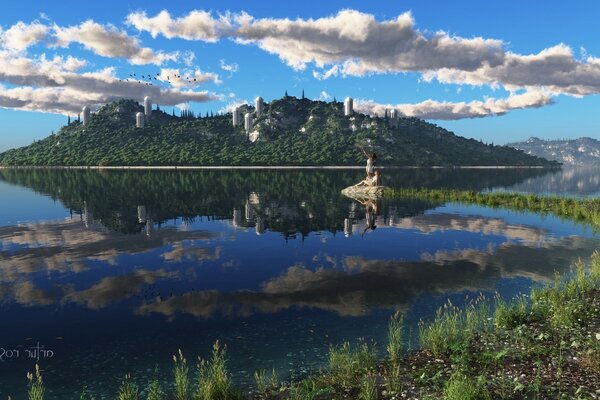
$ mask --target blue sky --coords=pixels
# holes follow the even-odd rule
[[[259,94],[268,101],[285,93],[300,96],[303,88],[308,98],[352,97],[363,103],[363,111],[373,113],[397,105],[401,112],[423,117],[460,135],[500,144],[535,136],[546,138],[600,137],[600,69],[600,26],[597,22],[600,3],[593,1],[499,2],[461,1],[346,1],[260,2],[207,1],[147,2],[110,0],[90,3],[25,1],[7,3],[0,15],[0,65],[0,87],[0,150],[26,145],[59,129],[66,121],[64,114],[90,102],[94,108],[124,92],[139,98],[144,92],[129,85],[125,88],[116,86],[131,74],[169,75],[168,70],[188,71],[202,83],[193,87],[171,87],[168,82],[153,82],[172,92],[159,94],[165,104],[184,104],[199,112],[224,110],[236,102],[250,101]],[[407,44],[408,53],[385,54],[389,47],[378,47],[379,27],[410,11],[414,24],[406,31],[417,34],[417,41]],[[194,24],[177,28],[152,19],[165,9],[172,20],[188,16],[194,9],[209,12],[210,22],[218,25],[220,15],[227,15],[230,26],[210,38]],[[438,47],[417,56],[408,54],[425,41],[428,46],[436,35],[452,41],[450,50]],[[79,83],[72,87],[68,82],[99,71],[101,84]],[[22,44],[31,24],[46,31],[38,39]],[[363,63],[363,54],[367,58],[363,73],[352,72],[344,62]],[[98,30],[122,36],[124,41],[98,37]],[[30,71],[21,73],[15,59],[28,60]],[[7,31],[21,20],[25,25],[13,30],[13,41],[7,40]],[[406,38],[392,29],[389,40],[396,43]],[[140,62],[137,46],[153,53]],[[67,65],[69,55],[82,64],[72,68]],[[335,68],[339,68],[326,79],[316,78]],[[40,84],[40,72],[53,83]],[[570,48],[572,55],[565,55],[565,48],[555,48],[561,44]],[[538,62],[526,57],[532,54],[544,59]],[[82,104],[64,105],[74,99],[81,100]],[[243,15],[252,17],[251,22],[240,22]],[[486,39],[485,43],[468,42],[474,38]],[[125,50],[125,40],[135,43]],[[471,65],[474,59],[486,67]],[[82,26],[89,19],[95,26]],[[340,35],[351,37],[350,45]],[[140,17],[132,24],[132,14]],[[332,58],[324,53],[340,53]],[[163,105],[169,111],[174,105]],[[496,103],[486,105],[489,98]],[[158,60],[165,53],[167,60]]]

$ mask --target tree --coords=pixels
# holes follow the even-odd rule
[[[71,119],[69,114],[68,119],[67,125],[70,125],[71,123]]]
[[[283,96],[287,98],[288,97],[288,93],[286,89],[285,91],[285,95]]]
[[[302,97],[300,98],[304,99],[305,97],[304,88],[302,91]]]

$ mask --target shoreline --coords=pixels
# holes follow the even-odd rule
[[[86,170],[232,170],[236,169],[243,170],[265,169],[298,170],[309,170],[328,169],[335,170],[337,169],[344,170],[365,169],[364,165],[359,166],[0,166],[0,170],[11,169],[35,169]],[[562,166],[555,167],[545,166],[381,166],[380,169],[545,169],[554,170],[562,169]]]

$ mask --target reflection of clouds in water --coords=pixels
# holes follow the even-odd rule
[[[536,281],[549,281],[553,279],[555,271],[564,271],[569,268],[574,261],[580,258],[585,260],[600,246],[600,240],[574,236],[570,236],[545,242],[539,246],[522,246],[514,243],[506,242],[495,248],[484,251],[473,249],[465,249],[450,251],[438,251],[433,254],[423,253],[421,257],[423,261],[433,262],[441,264],[453,263],[459,260],[468,260],[483,267],[492,266],[499,269],[501,278],[526,277]]]
[[[519,241],[526,245],[537,245],[554,239],[549,236],[546,229],[523,225],[510,224],[499,218],[495,218],[444,213],[435,213],[397,219],[392,208],[387,220],[381,215],[376,218],[375,225],[379,228],[392,228],[418,231],[426,234],[449,231],[458,231],[489,235],[496,235]],[[362,232],[366,223],[364,219],[354,223],[348,219],[344,221],[344,232],[346,237],[350,236],[358,231]]]
[[[171,244],[176,247],[173,254],[166,257],[186,256],[186,250],[179,250],[180,243],[184,241],[207,240],[215,237],[216,233],[201,231],[181,231],[171,227],[156,230],[150,237],[143,235],[123,235],[95,225],[85,229],[81,221],[72,220],[46,222],[0,227],[0,244],[18,246],[13,250],[3,250],[0,254],[0,281],[14,281],[19,276],[41,271],[72,272],[79,272],[86,269],[86,261],[101,261],[116,265],[117,257],[123,254],[140,254]],[[192,256],[200,257],[203,252],[197,248]]]
[[[99,309],[107,306],[115,302],[124,300],[140,292],[145,285],[152,284],[161,279],[173,279],[178,277],[178,272],[169,272],[163,269],[152,271],[141,269],[131,274],[120,276],[105,277],[98,283],[85,290],[71,292],[63,298],[63,302],[72,302],[82,304],[93,309]]]
[[[216,260],[220,259],[222,250],[219,246],[213,249],[209,249],[200,247],[196,247],[194,243],[186,241],[184,242],[180,242],[173,244],[172,249],[169,251],[162,254],[161,257],[167,262],[173,262],[192,261],[201,262],[207,260]]]
[[[496,235],[503,236],[512,240],[518,240],[523,244],[529,246],[536,246],[554,239],[548,235],[548,230],[530,226],[510,224],[503,220],[498,218],[478,217],[458,215],[458,214],[437,213],[401,219],[396,223],[389,226],[402,229],[410,229],[417,230],[424,233],[443,232],[449,230],[461,231],[489,235]]]
[[[335,312],[343,316],[362,316],[377,308],[405,309],[415,297],[423,293],[439,294],[466,291],[494,290],[496,281],[503,278],[525,277],[538,281],[546,281],[552,279],[557,269],[563,271],[569,268],[577,258],[588,257],[598,246],[598,240],[577,237],[567,237],[539,246],[530,247],[508,242],[502,245],[495,251],[481,251],[468,249],[451,252],[438,252],[433,255],[424,254],[422,262],[409,262],[397,260],[371,260],[360,257],[345,257],[341,267],[310,269],[300,265],[291,266],[281,276],[265,281],[259,291],[248,290],[226,293],[216,291],[192,292],[182,294],[158,303],[145,303],[137,309],[140,314],[159,313],[171,318],[180,313],[205,318],[221,315],[246,317],[254,313],[273,313],[293,307],[311,307]]]
[[[7,302],[13,301],[18,304],[28,306],[33,306],[57,304],[77,303],[92,309],[100,309],[133,296],[141,292],[144,286],[152,284],[161,279],[175,279],[180,275],[176,272],[170,272],[163,269],[152,271],[139,269],[130,274],[106,277],[87,289],[77,291],[71,284],[55,285],[48,289],[36,288],[31,281],[26,281],[9,284],[0,285],[0,298]]]

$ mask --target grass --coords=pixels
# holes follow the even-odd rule
[[[397,366],[399,362],[403,355],[403,335],[404,323],[403,314],[397,313],[391,317],[388,328],[388,344],[387,348],[389,363],[391,367]]]
[[[213,346],[212,357],[208,360],[199,359],[197,367],[197,374],[198,378],[197,387],[193,400],[225,400],[237,398],[238,396],[234,391],[231,384],[229,374],[226,367],[226,347],[222,347],[217,340]]]
[[[362,377],[374,372],[376,367],[376,360],[375,347],[361,340],[354,348],[347,341],[339,346],[332,347],[329,352],[329,365],[327,377],[331,384],[346,389],[354,387],[360,382]]]
[[[43,400],[44,394],[44,387],[40,368],[38,364],[35,364],[35,369],[34,373],[28,372],[27,374],[27,378],[29,382],[27,394],[28,394],[28,400]]]
[[[277,374],[275,370],[276,369],[272,369],[271,373],[272,374],[268,375],[266,370],[262,369],[255,372],[254,377],[255,382],[258,392],[262,394],[266,394],[270,391],[275,389],[279,386],[279,382]]]
[[[553,196],[543,196],[532,194],[525,194],[501,192],[492,192],[464,191],[448,189],[404,188],[390,189],[386,190],[386,197],[409,198],[434,201],[452,202],[481,205],[496,208],[500,207],[533,212],[544,215],[550,213],[565,218],[590,224],[596,231],[600,229],[600,199],[591,198],[587,199],[581,199],[569,197]]]
[[[188,400],[190,393],[189,368],[188,368],[186,359],[183,356],[181,349],[178,349],[178,355],[173,355],[174,367],[173,371],[174,373],[174,394],[176,400]]]
[[[459,372],[453,374],[447,382],[444,388],[443,397],[446,400],[487,400],[492,398],[486,387],[485,378],[481,377],[474,379]]]
[[[118,400],[139,400],[139,389],[136,383],[132,380],[130,375],[126,374],[120,386],[118,396]]]

